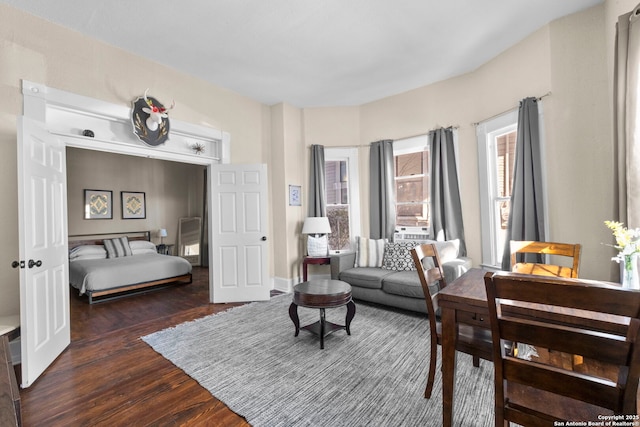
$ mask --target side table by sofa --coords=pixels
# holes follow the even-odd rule
[[[307,270],[309,264],[314,265],[330,265],[331,261],[331,257],[319,257],[305,256],[303,262],[303,282],[306,282],[308,279],[308,274]]]

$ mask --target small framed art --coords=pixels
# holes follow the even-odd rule
[[[146,218],[146,209],[145,192],[126,192],[121,192],[122,212],[122,219],[142,219]]]
[[[295,185],[289,185],[289,205],[292,206],[301,206],[301,186]]]
[[[98,190],[84,189],[84,219],[112,219],[112,191],[108,190]]]

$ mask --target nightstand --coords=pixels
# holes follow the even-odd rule
[[[168,255],[172,255],[173,253],[173,244],[162,244],[156,246],[158,254]]]
[[[307,267],[309,264],[314,265],[329,265],[331,258],[327,256],[328,257],[317,257],[305,256],[303,262],[303,282],[306,282],[308,276],[307,271]]]

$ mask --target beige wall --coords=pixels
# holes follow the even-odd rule
[[[275,287],[284,290],[289,289],[293,283],[291,279],[297,279],[300,275],[301,258],[304,254],[304,242],[301,234],[302,224],[306,215],[306,201],[307,194],[305,188],[305,166],[308,162],[308,156],[302,143],[302,110],[285,103],[281,103],[271,107],[272,131],[271,137],[272,145],[271,169],[272,191],[273,195],[270,214],[273,218],[273,234],[277,237],[273,253],[275,278]],[[290,184],[302,187],[303,206],[289,206],[289,188]]]
[[[69,235],[152,230],[152,242],[161,243],[156,231],[162,228],[167,229],[168,236],[162,241],[166,244],[177,244],[178,218],[192,216],[203,216],[203,195],[204,167],[195,165],[73,148],[67,148],[67,177],[68,229]],[[83,218],[84,189],[112,190],[113,204],[113,220],[87,220]],[[120,191],[145,192],[146,208],[146,219],[122,219]]]

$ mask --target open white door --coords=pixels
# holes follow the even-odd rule
[[[66,161],[65,144],[45,130],[43,124],[21,116],[18,120],[18,173],[19,219],[20,287],[21,350],[22,387],[29,387],[70,343],[68,266],[66,175]]]
[[[224,165],[212,165],[210,186],[211,190],[212,234],[210,262],[212,272],[211,301],[215,303],[268,300],[270,296],[270,285],[268,280],[267,257],[267,172],[266,165]]]

